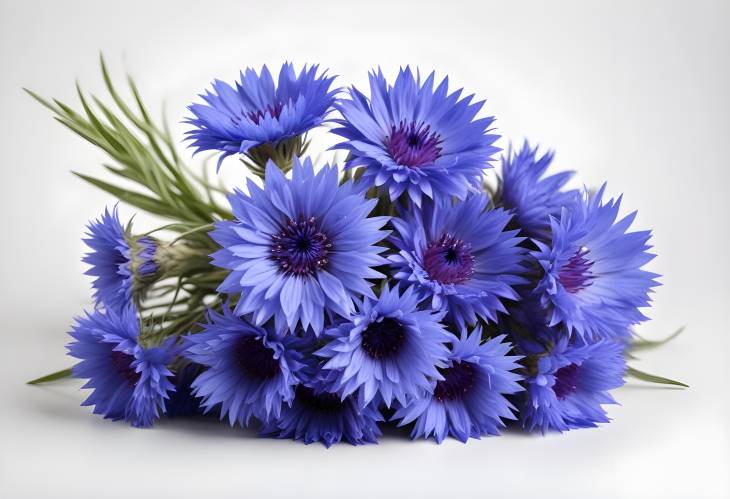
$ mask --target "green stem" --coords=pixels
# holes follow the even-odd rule
[[[647,373],[631,367],[628,367],[626,374],[640,380],[652,383],[660,384],[664,384],[682,387],[685,388],[690,388],[687,384],[667,378]]]
[[[665,344],[669,342],[677,337],[684,331],[685,327],[683,326],[676,331],[672,334],[665,338],[660,340],[648,340],[641,337],[638,334],[634,333],[636,337],[630,344],[629,349],[633,351],[636,350],[647,349],[657,347]]]
[[[35,385],[43,383],[49,382],[68,377],[72,376],[72,368],[68,368],[53,373],[27,382],[27,384],[31,385]]]
[[[174,245],[175,243],[189,235],[202,231],[206,231],[214,229],[214,224],[204,224],[182,233],[174,239],[168,244]]]

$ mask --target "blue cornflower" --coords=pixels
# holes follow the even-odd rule
[[[214,90],[199,95],[206,103],[189,105],[189,109],[194,116],[184,120],[195,127],[186,134],[197,152],[209,150],[222,151],[219,162],[231,154],[246,154],[256,157],[255,150],[258,146],[284,144],[291,139],[296,139],[309,130],[322,124],[332,107],[338,90],[329,90],[334,78],[323,74],[317,75],[320,66],[304,66],[298,75],[291,63],[283,63],[276,84],[266,65],[262,67],[260,74],[250,68],[240,73],[240,82],[236,82],[235,89],[225,82],[215,80],[212,85]]]
[[[370,443],[377,443],[377,437],[381,435],[378,425],[384,419],[373,402],[361,408],[353,396],[342,397],[337,393],[330,391],[330,384],[323,381],[316,375],[296,387],[295,396],[291,406],[284,406],[279,417],[271,420],[262,426],[260,435],[265,437],[286,438],[302,441],[306,444],[320,442],[327,447],[342,441],[355,445]]]
[[[234,315],[228,307],[224,305],[222,315],[210,310],[202,332],[187,336],[185,356],[192,361],[207,367],[192,383],[193,394],[202,399],[201,404],[206,413],[220,405],[220,420],[227,417],[231,425],[247,426],[252,416],[264,421],[270,418],[279,416],[282,405],[291,403],[294,396],[294,388],[299,381],[295,373],[303,367],[301,354],[291,346],[296,339],[293,335],[281,338],[266,329],[252,325],[245,320]]]
[[[381,71],[370,73],[370,100],[353,86],[350,90],[350,99],[340,101],[335,105],[345,119],[335,121],[342,126],[332,131],[346,139],[335,147],[349,151],[350,157],[346,167],[364,167],[362,181],[367,186],[377,186],[388,193],[392,201],[406,192],[415,204],[420,205],[423,194],[431,198],[456,196],[463,199],[470,190],[481,189],[483,169],[490,167],[489,160],[500,149],[492,145],[500,136],[487,133],[494,120],[490,117],[475,119],[484,102],[472,103],[473,94],[460,100],[461,89],[449,94],[447,77],[434,89],[434,72],[422,82],[419,73],[414,77],[410,67],[400,70],[393,86],[388,85]]]
[[[82,360],[73,367],[73,377],[89,379],[83,388],[92,388],[93,392],[82,405],[95,407],[93,412],[114,420],[123,419],[138,427],[150,427],[161,412],[165,413],[165,402],[174,388],[170,380],[172,373],[167,367],[176,355],[175,338],[169,338],[157,347],[146,347],[139,343],[140,325],[134,306],[128,306],[118,311],[114,309],[96,310],[78,319],[70,334],[76,340],[68,345],[69,355]]]
[[[538,158],[537,147],[532,148],[526,140],[518,152],[509,151],[502,159],[502,172],[499,191],[497,196],[500,205],[514,214],[513,222],[529,237],[549,241],[550,227],[550,216],[559,217],[562,207],[572,204],[580,192],[576,190],[561,191],[575,172],[568,171],[546,176],[546,172],[552,162],[554,155],[553,151],[548,151]]]
[[[484,194],[475,194],[460,202],[441,201],[425,203],[422,208],[404,212],[401,219],[393,219],[397,234],[391,238],[399,252],[389,258],[395,270],[394,278],[415,285],[420,297],[429,299],[432,309],[447,311],[449,320],[461,326],[475,323],[478,317],[496,322],[496,312],[505,312],[501,299],[518,299],[512,287],[526,281],[518,275],[525,272],[522,266],[524,250],[518,246],[522,239],[516,236],[518,230],[504,230],[512,215],[501,209],[487,209],[488,199]]]
[[[505,334],[481,343],[482,328],[478,327],[468,336],[465,329],[459,339],[454,340],[447,367],[439,369],[442,379],[435,381],[433,390],[396,411],[393,419],[400,419],[399,427],[415,420],[411,438],[434,437],[440,444],[448,434],[464,443],[469,437],[476,438],[486,435],[497,435],[504,424],[501,419],[515,419],[513,412],[514,408],[505,396],[523,390],[518,382],[523,377],[510,371],[519,367],[517,361],[522,357],[507,355],[512,348],[511,344],[504,342]]]
[[[570,342],[566,337],[556,342],[552,350],[528,357],[528,369],[530,373],[525,382],[527,388],[524,406],[520,411],[524,427],[529,431],[538,430],[544,433],[549,430],[564,431],[579,428],[595,427],[597,423],[608,422],[608,418],[601,404],[612,404],[616,402],[607,391],[623,386],[626,369],[624,350],[626,343],[608,340],[602,340],[589,344]]]
[[[356,392],[360,407],[368,406],[377,396],[389,407],[394,399],[404,405],[431,388],[430,378],[440,379],[437,368],[445,367],[448,350],[446,346],[452,335],[446,331],[440,322],[444,313],[418,309],[419,299],[412,288],[408,288],[401,294],[398,287],[390,290],[386,284],[377,300],[365,299],[349,320],[327,330],[325,338],[331,340],[315,354],[327,360],[323,367],[326,377],[344,397]]]
[[[91,250],[82,260],[91,266],[86,275],[94,276],[95,299],[98,304],[119,310],[127,306],[135,292],[141,292],[145,284],[155,279],[158,274],[159,267],[155,260],[158,244],[156,240],[148,236],[133,237],[130,232],[130,227],[124,228],[120,223],[116,205],[110,214],[108,208],[100,218],[89,223],[87,237],[83,240]]]
[[[625,336],[628,327],[648,319],[638,309],[650,305],[649,293],[657,284],[658,275],[641,269],[656,256],[648,252],[650,231],[627,232],[636,215],[636,211],[617,221],[621,198],[602,203],[605,185],[593,196],[585,195],[570,206],[563,208],[559,219],[551,219],[552,242],[547,244],[536,241],[539,250],[532,253],[544,273],[535,289],[548,313],[549,325],[563,323],[568,330],[586,338]]]
[[[229,198],[236,220],[217,223],[211,237],[223,247],[213,255],[213,264],[232,271],[217,290],[225,294],[242,294],[235,310],[237,315],[252,314],[252,321],[259,326],[274,316],[278,332],[293,330],[299,322],[305,330],[310,327],[318,334],[323,328],[325,312],[347,316],[353,311],[353,298],[361,295],[374,296],[368,279],[385,277],[373,268],[386,262],[380,255],[386,248],[375,245],[388,234],[380,228],[387,222],[388,217],[367,217],[378,201],[368,200],[349,182],[339,185],[337,168],[325,166],[315,174],[311,161],[295,159],[291,181],[271,162],[267,167],[263,190],[249,180],[248,195],[237,189]]]

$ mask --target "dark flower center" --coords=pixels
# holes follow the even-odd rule
[[[131,365],[134,361],[134,357],[121,351],[111,350],[111,361],[120,376],[127,381],[129,385],[133,387],[139,380],[141,376]]]
[[[250,121],[256,125],[258,125],[264,118],[268,113],[273,119],[278,119],[283,109],[283,104],[278,102],[273,104],[270,104],[263,108],[255,111],[248,112],[246,116]]]
[[[400,349],[404,342],[405,338],[405,332],[401,323],[391,318],[386,317],[379,322],[371,322],[361,334],[361,343],[362,347],[368,355],[376,359],[385,358],[395,354]]]
[[[301,384],[297,386],[295,394],[295,400],[309,410],[318,413],[330,414],[339,412],[343,408],[343,403],[338,395],[334,393],[325,392],[317,393],[312,389]]]
[[[594,277],[590,269],[594,262],[586,258],[589,252],[588,248],[580,248],[568,261],[566,264],[562,266],[559,272],[558,278],[565,290],[569,293],[575,293],[589,286]]]
[[[279,264],[281,269],[286,272],[297,275],[313,274],[328,263],[327,256],[332,246],[327,236],[320,229],[315,217],[311,217],[305,221],[297,222],[291,219],[281,232],[272,236],[273,245],[271,250],[272,256]]]
[[[441,238],[429,244],[424,253],[423,259],[424,267],[430,278],[442,284],[457,284],[462,283],[469,279],[474,271],[475,258],[471,253],[471,245],[449,234],[444,234]]]
[[[455,400],[467,393],[474,384],[476,375],[474,367],[471,363],[462,361],[454,363],[451,367],[439,370],[444,379],[437,382],[434,392],[434,398],[440,402],[448,400]]]
[[[230,119],[233,125],[237,126],[241,123],[242,119],[246,119],[258,126],[267,114],[275,119],[279,118],[284,106],[279,102],[276,103],[267,105],[264,108],[253,111],[246,112],[241,110],[240,115],[234,114],[230,115]]]
[[[274,358],[274,351],[263,344],[263,340],[250,336],[242,338],[236,343],[234,353],[236,361],[243,372],[247,377],[258,380],[265,380],[273,378],[280,371],[279,360]]]
[[[555,384],[553,385],[553,389],[558,399],[562,400],[562,399],[576,391],[579,372],[579,367],[575,364],[570,364],[557,370],[555,374]]]
[[[423,123],[417,123],[413,122],[408,125],[402,121],[398,126],[392,125],[390,134],[385,139],[385,145],[393,160],[399,165],[411,167],[418,167],[432,163],[440,157],[442,148],[440,146],[441,141],[440,136],[430,130],[430,126]]]

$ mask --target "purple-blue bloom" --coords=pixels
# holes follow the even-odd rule
[[[154,278],[158,271],[158,264],[154,261],[158,243],[151,237],[132,237],[129,230],[124,228],[119,219],[116,205],[110,213],[107,208],[100,218],[89,222],[87,236],[84,241],[91,250],[82,260],[92,267],[85,274],[95,277],[93,284],[95,291],[94,296],[97,304],[120,310],[130,303],[134,292],[140,289],[142,281]]]
[[[435,74],[431,73],[423,82],[418,73],[414,76],[409,66],[400,70],[394,85],[389,86],[380,70],[370,73],[370,99],[354,87],[349,90],[350,99],[340,101],[335,105],[345,119],[333,120],[342,126],[332,131],[346,139],[335,147],[349,151],[348,168],[365,167],[361,181],[366,187],[376,186],[388,194],[393,202],[405,192],[416,205],[420,205],[423,195],[433,199],[454,196],[463,199],[469,191],[481,190],[483,170],[490,167],[489,160],[500,149],[492,145],[500,136],[488,133],[494,117],[475,119],[484,102],[472,103],[473,94],[460,100],[461,89],[449,94],[447,77],[434,89]]]
[[[375,245],[388,234],[380,228],[387,223],[388,217],[367,217],[378,201],[368,200],[349,182],[339,185],[337,167],[325,166],[315,174],[311,161],[295,159],[291,181],[271,162],[267,166],[263,190],[249,179],[247,195],[239,190],[229,197],[235,220],[219,222],[210,236],[223,248],[212,255],[214,264],[231,271],[218,289],[220,293],[241,294],[235,309],[237,315],[251,314],[253,323],[260,325],[274,317],[278,332],[293,330],[299,323],[305,329],[310,328],[317,334],[322,331],[326,313],[347,317],[353,310],[353,298],[363,296],[374,297],[368,279],[385,277],[373,268],[387,262],[380,255],[386,248]]]
[[[555,343],[551,350],[528,357],[529,375],[525,382],[527,388],[524,405],[521,410],[521,417],[525,428],[530,431],[539,430],[543,433],[549,430],[566,431],[571,429],[592,427],[610,420],[601,404],[612,404],[616,402],[608,392],[623,385],[626,368],[624,351],[625,343],[619,341],[603,340],[593,343],[570,342],[565,337]]]
[[[501,299],[518,299],[513,286],[526,282],[520,275],[526,271],[523,267],[524,250],[518,245],[524,238],[516,237],[518,230],[504,230],[512,216],[502,209],[487,209],[488,199],[485,194],[471,195],[461,202],[440,201],[424,203],[421,209],[414,209],[404,212],[401,218],[392,221],[397,233],[391,238],[399,253],[389,257],[395,272],[393,278],[415,286],[420,298],[429,300],[433,309],[447,311],[447,319],[461,326],[475,323],[478,317],[496,322],[496,313],[505,311]]]
[[[329,77],[325,73],[318,75],[319,66],[304,66],[298,75],[291,63],[283,63],[276,84],[266,65],[262,67],[260,74],[250,68],[240,73],[240,82],[236,82],[235,88],[217,79],[212,83],[213,90],[200,95],[205,103],[189,105],[189,109],[194,116],[184,120],[195,127],[186,134],[197,152],[209,150],[222,151],[219,162],[231,154],[244,154],[263,144],[276,144],[288,139],[296,138],[309,130],[322,124],[333,105],[338,90],[329,90],[335,77]]]
[[[532,148],[526,140],[521,149],[515,152],[510,149],[502,160],[502,172],[498,194],[499,204],[514,215],[513,222],[529,237],[548,241],[550,237],[550,217],[558,217],[563,207],[572,204],[579,195],[577,190],[562,190],[575,172],[568,171],[550,175],[545,175],[553,160],[554,153],[549,151],[538,157],[538,147]]]
[[[444,313],[418,309],[419,299],[412,288],[408,288],[401,294],[398,287],[391,289],[385,284],[378,300],[365,299],[351,319],[327,330],[324,337],[330,341],[315,354],[327,360],[323,367],[327,380],[332,382],[335,390],[341,392],[343,398],[357,391],[357,399],[360,407],[365,407],[376,398],[382,400],[389,408],[393,400],[405,405],[423,393],[432,389],[430,379],[441,379],[437,368],[445,367],[448,350],[446,344],[453,336],[439,323]]]
[[[319,376],[313,375],[310,379],[297,386],[292,406],[284,406],[279,417],[272,420],[263,425],[260,432],[260,436],[300,440],[307,444],[319,441],[327,447],[342,441],[355,445],[370,443],[377,443],[377,439],[381,434],[377,424],[384,420],[375,403],[361,408],[353,396],[342,397],[337,393],[330,391],[329,384],[321,380]]]
[[[482,328],[477,327],[470,335],[464,330],[460,338],[455,337],[447,366],[439,369],[442,379],[434,382],[432,393],[428,393],[397,410],[393,419],[400,419],[399,427],[415,421],[411,434],[412,439],[434,437],[439,444],[449,435],[463,442],[470,438],[479,438],[486,435],[498,435],[500,428],[504,427],[503,419],[515,419],[513,406],[505,396],[524,390],[518,382],[523,377],[511,371],[521,366],[516,362],[522,357],[507,355],[513,347],[505,341],[505,334],[481,343]]]
[[[159,347],[146,347],[139,343],[140,324],[134,307],[130,305],[118,311],[114,309],[96,310],[78,319],[70,334],[74,339],[67,347],[71,356],[81,360],[73,369],[73,377],[89,379],[83,387],[94,390],[82,405],[94,407],[93,412],[114,420],[123,419],[138,427],[150,427],[161,412],[165,413],[165,402],[174,388],[170,380],[172,373],[167,367],[174,358],[178,350],[174,337],[167,338]]]
[[[540,296],[542,306],[548,310],[549,326],[561,323],[569,330],[584,338],[625,337],[629,326],[647,320],[638,308],[650,306],[649,292],[657,285],[657,274],[641,269],[656,256],[647,251],[652,247],[647,243],[651,235],[650,231],[627,232],[636,215],[634,212],[617,221],[621,198],[602,202],[605,185],[593,197],[587,194],[568,207],[563,208],[560,217],[551,219],[551,244],[535,241],[539,250],[531,253],[544,273],[534,291]]]
[[[245,320],[234,315],[228,306],[224,306],[222,315],[210,310],[202,332],[186,336],[185,357],[208,368],[198,375],[191,385],[195,396],[202,398],[201,405],[206,413],[219,406],[221,420],[227,417],[231,425],[247,426],[252,416],[264,421],[280,415],[282,405],[291,403],[294,396],[294,389],[298,382],[297,371],[304,367],[301,354],[291,344],[297,339],[293,336],[280,337],[271,331],[252,325]]]

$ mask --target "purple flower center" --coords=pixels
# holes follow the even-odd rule
[[[144,277],[156,274],[158,270],[158,266],[154,259],[158,246],[156,241],[150,237],[143,237],[136,240],[137,247],[137,251],[136,255],[140,262],[137,267],[137,271],[140,277]]]
[[[558,278],[565,290],[569,293],[575,293],[589,286],[594,276],[590,270],[594,262],[585,258],[589,251],[587,248],[582,247],[570,258],[566,264],[562,266],[559,272]]]
[[[419,167],[424,165],[431,164],[439,158],[442,150],[440,146],[441,141],[440,136],[430,130],[430,126],[423,123],[418,123],[413,122],[407,125],[402,121],[398,126],[392,125],[390,134],[385,139],[385,145],[393,160],[399,165],[411,167]]]
[[[111,352],[111,361],[120,376],[130,384],[133,388],[141,376],[131,365],[134,361],[134,357],[121,351],[113,350]]]
[[[273,245],[271,250],[273,259],[277,261],[284,272],[296,275],[304,275],[313,274],[319,269],[326,265],[328,261],[327,256],[332,246],[327,236],[321,231],[315,218],[311,217],[305,221],[297,222],[291,219],[281,232],[272,236]]]
[[[379,322],[371,322],[361,334],[361,344],[366,353],[373,358],[378,359],[389,357],[397,353],[404,343],[405,337],[405,332],[403,326],[397,321],[391,318],[386,317]]]
[[[278,119],[284,107],[282,103],[276,101],[276,103],[268,105],[261,109],[247,112],[241,111],[241,116],[233,115],[230,116],[231,122],[236,126],[240,123],[242,119],[247,119],[255,125],[259,125],[261,120],[268,114],[271,118]]]
[[[234,354],[236,362],[244,374],[248,377],[257,380],[267,380],[272,378],[280,372],[279,360],[274,357],[274,350],[264,345],[262,339],[251,336],[240,338],[235,345]]]
[[[444,379],[437,382],[434,392],[434,398],[440,402],[448,400],[455,400],[466,394],[474,384],[476,375],[473,365],[468,362],[460,361],[454,363],[451,367],[439,370]]]
[[[557,370],[555,374],[555,384],[553,385],[553,389],[558,399],[562,400],[569,395],[576,391],[579,373],[579,367],[575,364],[570,364]]]
[[[248,119],[255,124],[258,125],[260,122],[268,114],[271,118],[278,119],[283,109],[283,104],[279,102],[268,105],[265,108],[250,112],[247,115]]]
[[[318,413],[330,414],[339,412],[343,408],[343,403],[337,394],[325,392],[317,393],[312,389],[301,384],[297,386],[295,393],[295,400],[300,403],[309,410]]]
[[[424,268],[430,278],[442,284],[461,284],[470,278],[474,271],[475,258],[471,253],[471,245],[449,234],[444,234],[441,238],[429,244],[424,253],[423,260]]]

